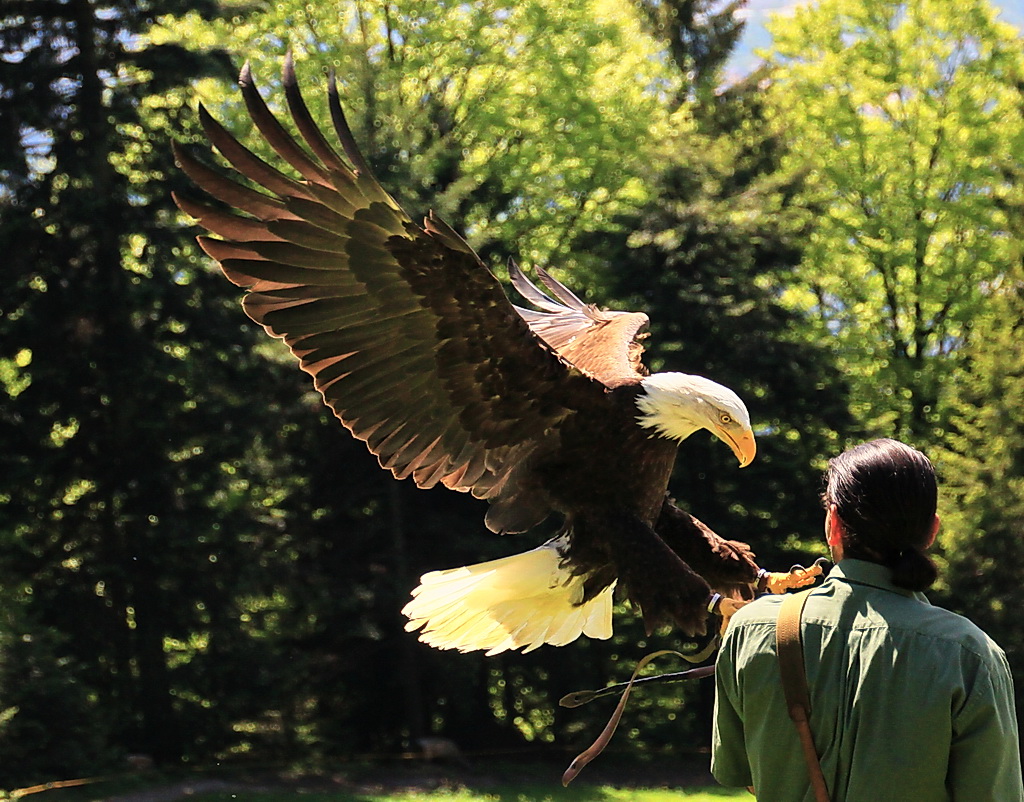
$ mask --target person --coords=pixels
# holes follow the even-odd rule
[[[803,612],[801,630],[811,707],[810,728],[832,802],[1019,802],[1024,799],[1012,684],[1005,654],[986,634],[965,618],[930,605],[921,593],[937,579],[937,566],[926,553],[938,531],[936,476],[924,454],[902,443],[884,438],[862,444],[831,460],[825,475],[825,532],[835,565],[821,586],[811,590]],[[712,745],[712,773],[723,786],[747,786],[760,802],[813,802],[814,797],[795,725],[788,717],[775,648],[775,628],[782,596],[765,596],[737,611],[724,637],[716,670],[716,698]]]

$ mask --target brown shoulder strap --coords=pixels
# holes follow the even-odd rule
[[[810,592],[787,594],[782,603],[776,630],[776,643],[783,688],[790,717],[796,725],[816,802],[829,802],[828,791],[813,741],[809,724],[810,712],[810,701],[803,657],[800,620],[803,607]]]

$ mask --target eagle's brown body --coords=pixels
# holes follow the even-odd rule
[[[652,526],[659,515],[678,450],[677,443],[655,436],[637,424],[636,395],[642,391],[639,383],[630,383],[608,390],[606,396],[608,410],[603,418],[606,429],[594,432],[588,427],[570,424],[563,428],[561,453],[558,462],[542,469],[542,476],[558,509],[568,514],[582,510],[592,511],[611,508],[630,512],[648,526]]]
[[[642,609],[648,625],[673,620],[689,633],[703,631],[709,578],[718,590],[732,593],[754,581],[757,569],[746,546],[721,539],[665,498],[679,441],[703,422],[672,438],[642,422],[638,404],[647,391],[639,341],[648,319],[641,313],[596,310],[539,270],[552,299],[510,267],[513,284],[539,311],[512,306],[497,281],[460,236],[431,213],[420,228],[379,185],[356,146],[332,89],[332,116],[347,162],[327,143],[301,100],[289,60],[285,69],[285,95],[305,146],[299,144],[270,113],[244,69],[241,89],[258,131],[301,178],[284,173],[249,152],[201,109],[203,124],[212,143],[257,190],[226,177],[178,148],[179,165],[220,205],[178,198],[179,205],[216,236],[199,239],[231,281],[247,289],[245,313],[287,344],[341,422],[377,456],[382,467],[425,488],[440,484],[490,501],[486,524],[495,532],[522,532],[555,513],[566,518],[550,588],[568,594],[564,570],[583,586],[570,592],[572,606],[584,606],[617,582]],[[484,626],[464,622],[457,597],[438,596],[426,606],[449,620],[441,646],[493,649],[500,638],[493,629],[480,647],[466,633]],[[720,437],[749,437],[749,422],[736,423],[722,412]],[[440,577],[480,589],[480,573],[466,568],[466,577]],[[550,559],[539,553],[532,571],[548,572]],[[557,635],[551,629],[544,642],[564,642],[572,626]],[[502,649],[520,646],[513,632]],[[510,562],[502,576],[514,578],[516,567]],[[753,456],[752,438],[743,452]]]
[[[488,523],[499,531],[523,531],[543,521],[552,510],[565,516],[565,529],[573,534],[567,554],[575,573],[586,576],[587,599],[619,578],[632,599],[642,607],[650,627],[671,609],[690,609],[708,597],[709,586],[670,550],[653,529],[666,503],[667,488],[678,449],[673,441],[653,436],[638,425],[635,398],[641,389],[638,383],[623,384],[606,392],[604,399],[603,430],[578,425],[579,418],[560,427],[560,447],[537,458],[529,484],[488,513]],[[700,629],[701,614],[685,617],[669,612],[688,633]],[[694,597],[680,606],[671,601],[681,593]],[[651,563],[662,565],[664,572],[649,571]],[[506,509],[515,514],[509,521],[500,514]],[[753,581],[749,571],[743,579]]]

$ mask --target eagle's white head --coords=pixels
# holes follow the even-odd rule
[[[743,468],[752,461],[756,452],[756,446],[750,424],[749,414],[742,400],[729,388],[703,377],[675,372],[664,372],[645,377],[640,383],[644,391],[636,397],[636,404],[641,413],[637,419],[641,427],[655,430],[660,435],[680,442],[699,429],[705,429],[729,445]]]

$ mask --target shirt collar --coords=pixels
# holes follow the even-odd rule
[[[923,599],[922,595],[895,585],[892,581],[890,568],[880,564],[852,558],[847,558],[842,560],[832,568],[828,576],[828,580],[836,580],[865,585],[914,598]]]

